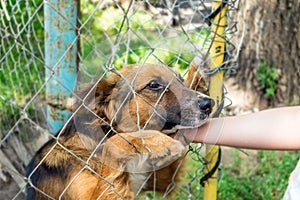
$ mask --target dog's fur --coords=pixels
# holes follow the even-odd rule
[[[185,152],[185,147],[180,141],[175,140],[166,133],[173,134],[179,128],[201,126],[211,112],[212,100],[200,93],[205,93],[205,81],[201,76],[195,64],[191,64],[187,78],[183,83],[181,77],[166,66],[149,64],[139,64],[126,66],[117,73],[113,73],[106,79],[99,81],[96,85],[83,90],[80,95],[84,99],[73,101],[73,110],[75,114],[72,120],[61,129],[56,135],[56,139],[52,139],[39,149],[29,165],[26,174],[29,181],[27,188],[27,200],[55,198],[53,199],[135,199],[136,192],[154,189],[161,192],[169,192],[172,188],[172,183],[177,180],[177,172]],[[197,92],[192,89],[202,92]]]

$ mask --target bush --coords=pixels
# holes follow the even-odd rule
[[[260,84],[260,86],[263,91],[267,96],[268,97],[272,99],[273,98],[274,98],[276,90],[278,86],[277,83],[278,75],[276,72],[276,68],[268,66],[264,63],[261,63],[258,68],[257,71],[257,78]]]

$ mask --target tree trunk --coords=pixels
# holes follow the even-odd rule
[[[256,104],[261,108],[265,108],[265,106],[278,106],[294,104],[300,104],[300,71],[299,67],[300,61],[300,0],[286,0],[282,1],[276,0],[255,0],[251,1],[241,0],[238,15],[238,27],[237,40],[240,40],[243,35],[243,40],[239,55],[237,71],[235,75],[235,79],[240,87],[252,94],[252,103]],[[262,90],[261,85],[257,78],[257,70],[260,63],[265,63],[267,66],[275,68],[278,75],[277,82],[278,86],[273,97],[267,96],[266,91]]]

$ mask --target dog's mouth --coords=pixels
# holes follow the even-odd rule
[[[203,121],[203,123],[201,124],[197,124],[197,126],[184,126],[178,125],[173,128],[174,129],[165,130],[161,131],[170,137],[181,142],[184,146],[186,146],[190,144],[192,140],[190,140],[191,137],[195,137],[191,135],[188,137],[187,138],[184,134],[184,130],[191,129],[197,129],[195,128],[199,127],[205,123],[207,121]],[[195,133],[198,131],[196,130],[195,130],[196,132],[192,131],[193,134],[193,132]]]
[[[171,129],[162,130],[162,132],[169,136],[173,138],[177,135],[180,130],[188,129],[192,129],[197,128],[203,125],[206,121],[207,120],[203,120],[203,121],[200,122],[202,123],[198,123],[194,125],[185,126],[181,125],[177,125],[175,126]]]
[[[198,102],[201,109],[201,113],[193,112],[195,111],[189,109],[183,110],[180,116],[180,123],[177,118],[177,120],[166,120],[165,126],[161,132],[162,132],[169,136],[173,138],[177,135],[180,130],[189,129],[195,129],[201,126],[206,122],[210,115],[212,111],[212,107],[214,106],[214,102],[210,99],[207,99],[207,100]]]
[[[188,117],[191,119],[182,120],[180,124],[176,123],[172,123],[168,122],[166,124],[161,132],[162,132],[170,136],[170,135],[174,134],[178,132],[178,130],[189,129],[193,129],[202,126],[207,120],[209,118],[210,112],[208,113],[201,113],[200,116],[196,117],[197,120],[195,120],[195,117]]]
[[[175,139],[177,135],[178,135],[180,130],[185,130],[183,129],[178,129],[173,132],[168,132],[170,133],[162,132],[164,133],[170,137],[174,139]],[[170,129],[170,131],[171,131],[171,130]]]

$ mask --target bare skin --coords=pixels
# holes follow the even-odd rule
[[[300,150],[300,106],[293,107],[285,107],[267,110],[251,114],[231,117],[214,118],[209,120],[206,124],[196,129],[189,129],[184,131],[183,133],[186,139],[194,143],[203,143],[242,148],[251,149],[288,150]]]

